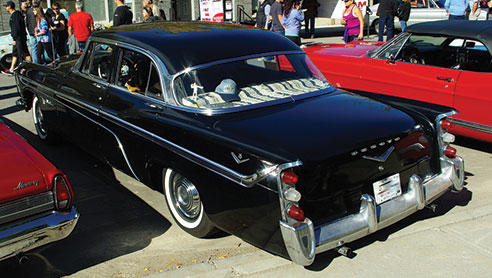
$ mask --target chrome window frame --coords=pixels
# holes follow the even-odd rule
[[[156,101],[162,102],[162,104],[167,105],[171,94],[166,85],[166,79],[169,80],[172,78],[167,69],[160,59],[160,58],[150,51],[140,47],[133,44],[118,41],[109,39],[95,37],[91,37],[87,43],[88,46],[93,42],[100,43],[104,43],[109,45],[113,45],[119,48],[125,48],[142,54],[149,58],[155,66],[158,71],[162,94],[162,99],[153,98],[145,95],[140,95],[150,99]],[[73,71],[80,75],[91,77],[91,75],[81,72],[81,68],[85,59],[86,53],[88,51],[84,51],[78,61],[74,66]],[[117,85],[108,81],[104,82],[104,80],[96,79],[102,82],[109,86],[121,89],[122,88],[126,90],[126,88]],[[130,92],[127,93],[131,94]]]

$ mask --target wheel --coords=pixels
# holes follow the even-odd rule
[[[53,133],[48,130],[40,105],[40,101],[36,94],[33,98],[32,107],[33,119],[36,130],[40,139],[50,144],[55,143],[59,140],[57,140],[58,137]]]
[[[1,60],[0,61],[0,66],[2,70],[2,71],[10,68],[12,59],[11,53],[7,55],[3,56]]]
[[[216,228],[213,226],[204,210],[203,203],[201,202],[198,190],[195,186],[189,179],[172,169],[168,168],[163,170],[162,175],[163,179],[163,189],[166,199],[167,204],[172,216],[178,225],[184,230],[193,236],[201,238],[209,236],[217,232]]]
[[[371,23],[372,28],[371,28],[375,34],[379,34],[379,19],[375,19],[377,20],[374,20],[372,24]]]

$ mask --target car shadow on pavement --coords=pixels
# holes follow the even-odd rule
[[[5,99],[19,97],[19,94],[15,92],[14,93],[4,94],[0,94],[0,100]],[[1,88],[0,86],[0,91],[9,89],[14,88],[16,87],[14,86],[2,86]]]
[[[472,149],[478,150],[479,151],[488,153],[492,153],[492,144],[482,141],[477,140],[470,138],[460,136],[456,136],[456,140],[455,140],[454,144]]]
[[[425,208],[405,218],[398,222],[372,234],[350,243],[347,243],[345,246],[349,247],[352,251],[349,257],[351,259],[357,257],[357,250],[372,244],[378,241],[386,241],[389,237],[391,235],[415,223],[436,217],[440,217],[446,214],[456,206],[466,206],[472,199],[472,192],[465,187],[463,190],[457,193],[451,192],[446,193],[432,203],[435,210],[432,210],[432,207]],[[316,259],[312,265],[305,267],[307,270],[316,271],[321,271],[328,267],[335,258],[342,256],[335,251],[330,251],[316,255]],[[473,174],[467,173],[465,176]]]
[[[113,169],[109,166],[100,162],[72,144],[65,142],[55,146],[48,146],[30,131],[12,121],[0,116],[1,120],[21,136],[63,172],[67,175],[74,192],[74,205],[80,214],[80,218],[73,232],[65,239],[34,250],[26,254],[29,259],[26,263],[20,265],[15,257],[0,262],[0,273],[10,275],[14,277],[58,277],[72,274],[87,268],[127,254],[141,250],[149,245],[153,239],[165,233],[172,224],[160,214],[143,201],[121,185],[114,175]]]

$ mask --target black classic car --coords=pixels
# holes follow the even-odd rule
[[[345,244],[391,224],[419,210],[449,190],[459,191],[463,184],[464,163],[449,144],[452,137],[446,130],[446,117],[456,112],[446,107],[387,98],[381,102],[339,90],[327,82],[303,51],[284,37],[264,30],[227,24],[166,22],[138,24],[113,28],[93,34],[82,56],[65,58],[45,67],[29,63],[21,65],[16,75],[20,101],[26,110],[32,109],[37,131],[42,139],[52,143],[63,136],[102,160],[164,194],[171,214],[180,228],[197,237],[207,237],[219,229],[302,265],[312,264],[316,253],[332,249],[347,250]]]

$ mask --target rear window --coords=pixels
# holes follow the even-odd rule
[[[185,107],[204,109],[217,109],[238,107],[261,103],[295,96],[330,88],[331,86],[308,58],[305,54],[292,54],[290,55],[271,55],[239,60],[203,67],[185,72],[177,77],[173,83],[176,100],[179,104]]]

